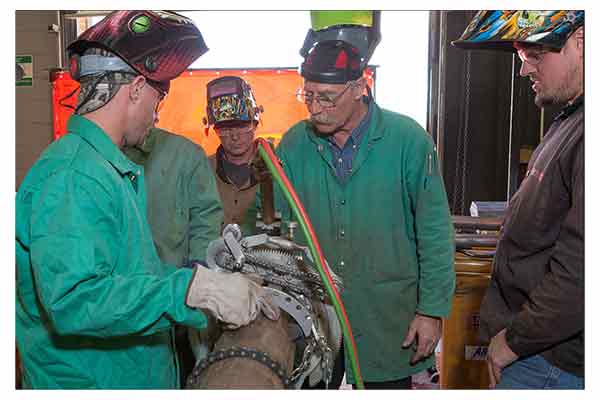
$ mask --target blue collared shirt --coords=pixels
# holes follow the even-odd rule
[[[331,150],[337,178],[340,182],[344,182],[349,177],[352,172],[352,163],[355,155],[359,148],[361,140],[368,128],[370,122],[373,106],[372,107],[373,101],[371,100],[368,105],[368,111],[357,127],[352,132],[350,136],[342,148],[339,147],[332,136],[328,137],[329,146]]]

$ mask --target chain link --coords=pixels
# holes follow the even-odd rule
[[[268,353],[253,349],[242,347],[233,347],[231,348],[218,350],[210,353],[203,359],[196,364],[192,372],[188,378],[186,387],[190,389],[198,386],[201,373],[209,367],[217,362],[227,359],[234,358],[247,358],[258,362],[266,366],[279,377],[284,387],[288,388],[293,385],[293,380],[287,377],[284,369],[280,363],[270,357]]]
[[[314,347],[315,349],[316,344],[314,340],[310,340],[306,346],[303,355],[302,360],[298,367],[291,373],[289,378],[292,383],[295,383],[306,371],[310,365],[310,359],[313,353]]]

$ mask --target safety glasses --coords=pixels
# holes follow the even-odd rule
[[[537,47],[517,47],[517,54],[519,58],[523,63],[526,62],[531,65],[536,66],[540,64],[543,60],[546,55],[551,52],[556,52],[556,50],[539,46]]]
[[[317,95],[315,96],[313,92],[306,92],[302,91],[297,94],[300,100],[304,102],[307,106],[312,104],[313,101],[316,101],[321,107],[326,108],[331,108],[335,107],[337,103],[347,90],[349,88],[352,86],[352,82],[348,82],[345,86],[343,90],[338,94],[332,97],[321,95]]]
[[[216,128],[217,135],[222,138],[228,138],[235,135],[239,136],[243,136],[251,134],[254,130],[254,126],[251,125],[250,127],[230,127]]]

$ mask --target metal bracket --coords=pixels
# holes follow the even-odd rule
[[[269,287],[263,287],[270,294],[274,304],[278,306],[292,317],[300,327],[305,337],[309,337],[311,334],[313,326],[313,320],[310,313],[303,304],[302,304],[292,296],[279,290]]]
[[[268,235],[266,234],[257,234],[259,235],[248,236],[244,238],[240,241],[240,243],[242,247],[247,249],[251,248],[267,243],[268,239]]]
[[[237,239],[232,232],[225,232],[223,238],[225,243],[227,247],[230,251],[234,258],[237,269],[240,271],[245,260],[245,257],[243,253],[243,249]]]

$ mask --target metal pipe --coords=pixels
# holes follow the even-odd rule
[[[434,143],[437,143],[437,128],[436,124],[437,118],[437,101],[438,97],[437,93],[438,85],[438,72],[437,68],[438,64],[438,57],[439,51],[437,38],[439,37],[439,17],[440,11],[429,11],[429,21],[428,60],[428,84],[427,91],[428,95],[427,102],[427,124],[426,129],[432,136],[434,140]],[[434,105],[434,100],[436,104]]]
[[[223,350],[242,348],[249,349],[267,354],[269,358],[283,368],[285,376],[289,377],[293,367],[295,346],[288,333],[289,318],[282,312],[279,321],[272,321],[261,315],[249,325],[230,331],[224,331],[214,345],[214,351]],[[187,389],[285,389],[282,381],[272,368],[251,358],[237,356],[218,360],[199,372],[198,376],[194,376],[199,364],[197,364],[192,375],[188,379]]]
[[[440,172],[443,177],[444,165],[444,151],[445,139],[444,135],[445,113],[445,96],[446,92],[445,88],[446,82],[446,52],[447,30],[447,11],[440,11],[439,46],[439,55],[438,78],[438,88],[437,92],[438,96],[437,115],[437,152],[439,163]]]
[[[508,167],[507,182],[506,201],[508,202],[511,197],[511,175],[512,153],[512,147],[513,125],[514,102],[515,82],[515,75],[516,57],[514,53],[512,56],[512,64],[511,73],[512,71],[511,82],[510,108],[509,119],[509,131],[508,154]]]
[[[455,234],[455,244],[457,249],[465,249],[475,247],[496,247],[498,240],[498,235],[488,235],[466,234],[462,234],[458,233],[460,234]]]
[[[113,11],[109,10],[81,10],[74,12],[66,14],[65,13],[65,18],[68,19],[75,19],[87,17],[86,18],[92,17],[105,16],[111,13]]]
[[[262,210],[263,222],[267,225],[272,225],[275,221],[274,197],[273,194],[273,184],[272,179],[269,177],[260,182],[260,186],[261,190]]]
[[[58,40],[57,38],[58,46],[58,67],[61,69],[65,68],[64,67],[63,42],[63,31],[62,16],[60,11],[56,11],[57,20],[58,26]]]
[[[502,223],[502,218],[484,217],[477,217],[461,216],[453,215],[452,219],[455,229],[462,230],[489,230],[496,231],[500,230]]]

